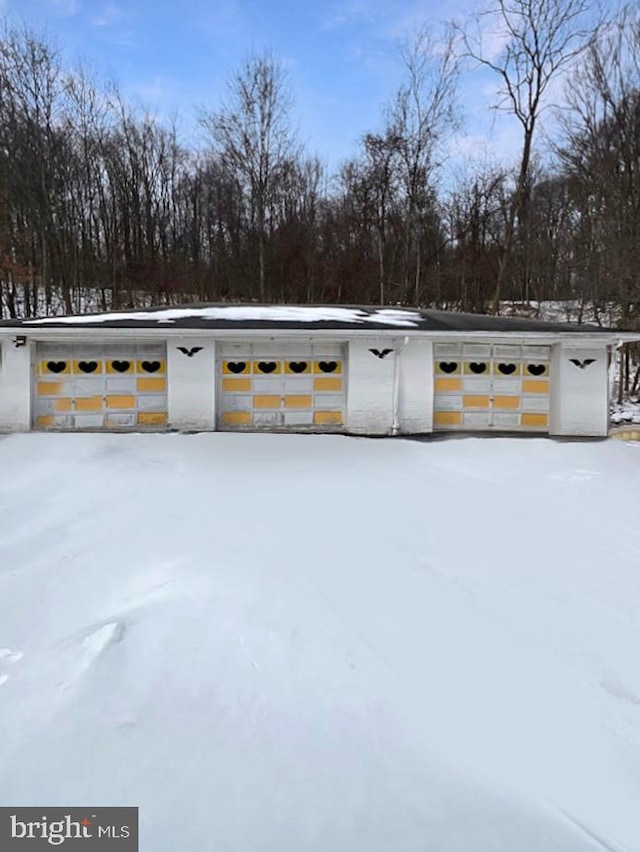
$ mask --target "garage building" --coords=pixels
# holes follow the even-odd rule
[[[503,432],[597,436],[608,435],[609,369],[612,346],[640,336],[588,326],[414,309],[317,306],[204,305],[0,322],[0,431],[55,430],[197,430],[342,432],[367,435],[424,434],[436,431]]]

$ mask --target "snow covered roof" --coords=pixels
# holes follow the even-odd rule
[[[516,318],[409,308],[380,308],[376,307],[210,304],[194,304],[180,307],[161,307],[138,310],[20,320],[0,321],[0,328],[96,328],[134,328],[213,329],[314,329],[359,331],[384,330],[478,332],[570,332],[605,333],[609,330],[590,325],[582,325]]]

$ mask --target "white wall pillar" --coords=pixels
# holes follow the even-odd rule
[[[388,337],[377,338],[373,337],[349,341],[346,430],[355,434],[378,435],[391,434],[393,425],[394,376],[396,363],[396,342]],[[380,354],[387,350],[392,350],[382,358],[370,350],[376,349]]]
[[[210,339],[174,338],[167,342],[168,408],[168,427],[183,430],[197,430],[210,431],[215,429],[216,370],[215,355],[215,342]]]
[[[31,427],[32,350],[32,345],[28,344],[20,347],[15,346],[12,338],[6,338],[0,342],[0,431],[29,431]]]
[[[589,344],[572,343],[557,344],[553,348],[551,365],[552,383],[550,406],[550,435],[606,436],[608,432],[609,414],[609,398],[607,352],[606,345]]]
[[[400,370],[399,419],[400,433],[407,434],[429,433],[433,431],[433,398],[434,392],[433,345],[431,341],[417,338],[406,338],[398,341],[399,347]]]

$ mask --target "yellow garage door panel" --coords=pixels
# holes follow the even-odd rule
[[[311,362],[301,359],[294,361],[285,361],[285,373],[289,375],[303,375],[311,372]]]
[[[166,380],[162,378],[139,378],[136,382],[136,388],[138,392],[155,392],[164,393],[166,389]]]
[[[114,375],[126,375],[134,372],[134,360],[124,359],[115,359],[107,361],[106,368],[107,373]]]
[[[107,408],[132,409],[136,407],[136,397],[132,395],[107,395]]]
[[[508,378],[511,377],[518,377],[521,375],[522,367],[521,363],[516,363],[506,360],[502,361],[493,362],[492,367],[492,371],[495,376]]]
[[[527,363],[524,369],[525,375],[530,375],[534,377],[549,376],[549,363]]]
[[[65,375],[71,373],[71,362],[67,360],[57,359],[52,359],[48,360],[43,360],[39,362],[38,369],[39,374],[52,376],[55,375]]]
[[[230,361],[223,361],[223,374],[231,376],[250,373],[250,365],[248,361],[239,360],[237,361]]]
[[[59,398],[54,401],[54,410],[57,412],[67,412],[72,410],[72,400],[69,398]]]
[[[549,389],[549,385],[547,381],[522,380],[522,389],[523,393],[540,394],[547,394]]]
[[[313,361],[313,372],[323,374],[341,374],[342,370],[342,365],[340,361],[327,360],[325,361]]]
[[[100,360],[87,359],[85,360],[75,360],[73,366],[73,373],[80,375],[95,375],[103,373],[103,362]]]
[[[490,372],[490,366],[488,362],[482,361],[473,361],[471,362],[465,362],[464,367],[464,374],[467,375],[483,376],[487,377]]]
[[[330,425],[342,425],[342,413],[338,411],[315,411],[313,420],[315,424]]]
[[[342,378],[314,378],[314,390],[319,391],[342,391]]]
[[[276,375],[282,373],[282,362],[265,359],[261,360],[252,362],[252,373],[259,375]]]
[[[36,424],[37,428],[48,428],[54,425],[55,420],[54,416],[49,415],[47,416],[39,416],[36,420]]]
[[[518,409],[520,406],[520,396],[495,396],[493,403],[495,408],[504,409]]]
[[[253,397],[253,408],[278,408],[281,406],[282,398],[280,395],[257,395]]]
[[[41,381],[37,383],[37,395],[52,395],[57,396],[62,392],[63,386],[63,382],[43,382]]]
[[[137,423],[140,425],[166,425],[168,417],[166,413],[154,412],[145,412],[137,414]]]
[[[436,372],[447,375],[456,374],[460,374],[462,366],[460,361],[445,359],[443,360],[436,360]]]
[[[539,413],[523,413],[521,420],[523,426],[528,426],[546,428],[548,425],[548,415]]]
[[[436,392],[460,391],[462,388],[462,380],[453,378],[436,378],[434,388]]]
[[[224,412],[222,416],[222,421],[224,425],[232,425],[236,426],[245,425],[251,425],[252,421],[252,416],[251,412],[239,412]]]
[[[252,383],[250,378],[245,379],[241,378],[237,379],[233,378],[223,378],[222,383],[222,390],[226,392],[250,392],[252,388]]]
[[[465,395],[463,398],[463,406],[466,408],[488,408],[490,403],[488,395]]]
[[[147,360],[142,360],[137,362],[137,369],[138,373],[147,374],[162,374],[166,373],[166,364],[164,360],[154,359],[149,359]]]
[[[312,396],[308,395],[286,395],[285,400],[285,408],[311,408],[313,403]]]
[[[460,425],[462,422],[462,416],[461,412],[438,411],[434,413],[434,424],[439,425]]]
[[[83,397],[75,399],[75,409],[78,411],[94,411],[101,410],[103,406],[103,396],[94,396],[92,397]]]

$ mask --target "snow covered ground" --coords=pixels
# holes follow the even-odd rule
[[[501,316],[521,316],[553,322],[584,323],[607,327],[615,327],[619,324],[622,317],[622,312],[620,307],[614,303],[610,303],[597,307],[591,302],[587,301],[583,303],[578,299],[575,300],[546,300],[542,301],[532,300],[527,303],[505,301],[501,303]]]
[[[289,852],[577,852],[581,850],[640,850],[640,443],[530,439],[373,440],[326,436],[248,435],[26,435],[0,437],[0,803],[7,805],[140,805],[141,852]]]
[[[610,407],[610,417],[611,423],[615,426],[624,426],[630,424],[640,424],[640,401],[625,400],[621,405],[614,401]]]

